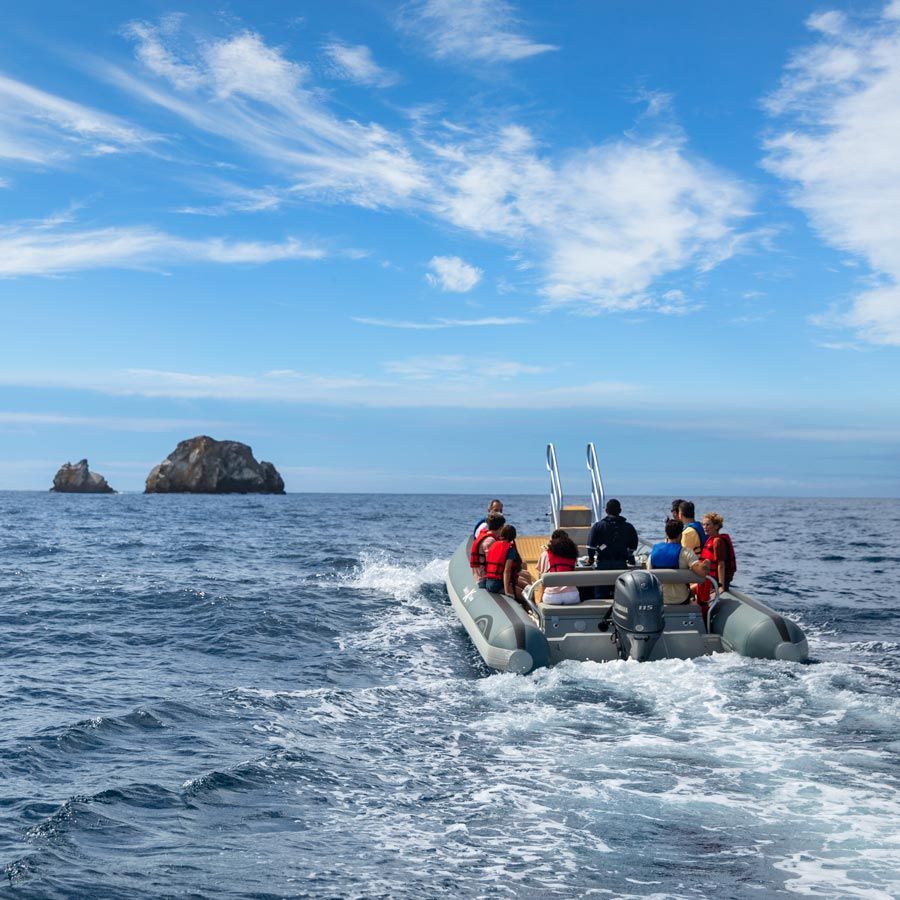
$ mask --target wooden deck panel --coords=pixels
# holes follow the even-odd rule
[[[527,565],[529,570],[537,577],[537,562],[540,555],[549,540],[549,535],[539,535],[535,536],[517,536],[516,541],[516,545],[523,560]]]

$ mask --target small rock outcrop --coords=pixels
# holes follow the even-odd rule
[[[116,493],[107,482],[105,478],[97,473],[90,472],[88,462],[85,458],[73,465],[69,461],[60,467],[53,480],[53,486],[50,490],[54,492],[81,493]]]
[[[249,445],[234,441],[218,441],[208,436],[198,436],[180,442],[172,453],[161,463],[153,468],[146,479],[145,493],[262,493],[285,494],[284,481],[271,462],[257,462]]]

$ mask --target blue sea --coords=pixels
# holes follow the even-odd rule
[[[367,898],[478,897],[897,897],[900,886],[900,500],[697,499],[700,511],[721,511],[738,553],[737,585],[798,621],[809,635],[809,664],[748,660],[731,655],[653,663],[570,663],[524,676],[489,673],[453,612],[443,583],[448,558],[482,512],[487,497],[366,495],[207,496],[84,496],[0,492],[0,857],[3,897]],[[625,514],[648,540],[658,538],[671,498],[623,498]],[[507,517],[525,534],[548,529],[546,497],[505,497]]]

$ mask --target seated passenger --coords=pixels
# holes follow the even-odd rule
[[[522,560],[515,545],[516,529],[511,524],[502,526],[499,539],[492,543],[485,553],[485,572],[484,589],[494,593],[503,593],[523,600],[522,588],[518,584],[519,574],[522,569]]]
[[[709,563],[698,559],[693,550],[683,547],[681,541],[684,527],[680,521],[670,520],[665,525],[666,541],[653,545],[648,564],[648,569],[689,569],[698,575],[705,576],[709,570]],[[662,591],[664,604],[681,604],[689,602],[691,597],[690,586],[686,584],[662,584]]]
[[[473,575],[478,587],[484,587],[486,554],[487,549],[499,538],[501,530],[506,522],[505,518],[501,515],[494,513],[487,517],[486,527],[472,543],[470,550],[470,565]]]
[[[701,559],[709,561],[710,573],[716,580],[721,590],[728,590],[736,570],[736,561],[733,544],[729,535],[720,531],[725,521],[717,512],[710,512],[704,515],[702,523],[707,539],[701,553]],[[712,594],[712,587],[708,581],[696,586],[697,599],[705,616]]]
[[[537,568],[540,575],[555,572],[570,572],[575,570],[578,558],[578,547],[565,531],[561,529],[557,529],[552,533],[550,541],[538,560]],[[545,586],[543,594],[543,603],[567,605],[581,602],[577,587],[565,585]]]
[[[473,530],[473,537],[476,538],[481,534],[481,532],[487,529],[487,517],[493,513],[503,515],[503,503],[498,499],[492,499],[489,503],[487,511],[487,516],[479,520],[476,524]]]
[[[706,541],[706,534],[702,526],[695,518],[695,507],[693,502],[684,500],[680,502],[677,518],[684,526],[681,541],[683,546],[699,555]]]

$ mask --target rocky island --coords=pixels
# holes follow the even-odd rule
[[[150,472],[146,480],[145,493],[258,493],[285,494],[284,481],[271,462],[257,462],[249,446],[236,441],[218,441],[208,436],[198,436],[180,442],[172,453]]]
[[[70,493],[100,493],[105,494],[116,493],[107,482],[105,478],[97,473],[90,472],[87,459],[83,459],[73,465],[69,462],[62,465],[54,477],[51,492]]]

